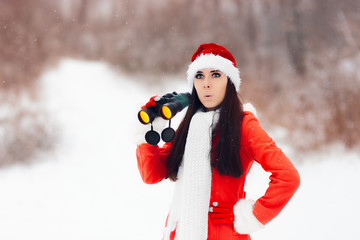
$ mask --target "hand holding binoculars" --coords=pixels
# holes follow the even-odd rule
[[[160,134],[153,130],[153,127],[152,123],[156,117],[160,116],[164,119],[169,121],[169,127],[165,128],[161,133],[161,137],[164,142],[169,142],[173,140],[175,136],[175,132],[173,128],[171,128],[171,119],[179,112],[189,105],[191,97],[191,93],[179,93],[174,92],[165,94],[161,97],[155,96],[151,97],[149,102],[143,106],[141,110],[138,113],[138,117],[139,121],[143,124],[151,124],[151,130],[146,133],[145,138],[146,142],[152,145],[156,145],[160,140]]]

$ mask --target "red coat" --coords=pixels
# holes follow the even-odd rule
[[[252,212],[258,221],[264,225],[276,216],[291,198],[297,189],[300,183],[300,178],[297,171],[291,162],[262,128],[254,115],[250,112],[244,112],[244,117],[241,131],[241,138],[240,155],[244,174],[239,178],[220,175],[216,169],[212,167],[212,180],[210,202],[222,202],[234,205],[241,199],[245,198],[244,186],[247,175],[254,161],[258,162],[264,170],[271,173],[269,185],[265,194],[256,201]],[[145,183],[150,184],[158,183],[166,177],[167,173],[166,166],[172,143],[167,143],[161,148],[147,144],[138,145],[136,152],[138,167],[142,178]],[[211,218],[208,218],[208,240],[227,239],[250,239],[250,236],[246,234],[238,234],[235,230],[233,224],[225,224],[213,223]]]

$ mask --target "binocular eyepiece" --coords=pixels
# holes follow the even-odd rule
[[[148,107],[143,109],[139,111],[138,116],[139,121],[143,124],[147,124],[153,122],[156,117],[161,116],[164,120],[169,120],[175,116],[179,112],[189,105],[191,97],[191,93],[178,93],[175,92],[166,94],[157,100],[155,98],[155,107]]]
[[[156,145],[160,140],[160,135],[155,131],[153,129],[152,123],[156,117],[160,116],[164,119],[169,121],[169,127],[163,130],[161,136],[164,142],[169,142],[173,140],[175,136],[175,131],[170,127],[171,119],[179,112],[189,105],[191,98],[191,93],[178,93],[174,92],[166,94],[160,98],[158,97],[154,98],[152,103],[151,101],[145,106],[149,106],[144,108],[138,112],[138,117],[139,121],[143,124],[147,124],[151,123],[151,130],[146,133],[145,139],[148,143],[152,145]]]

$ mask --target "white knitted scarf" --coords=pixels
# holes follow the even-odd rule
[[[211,188],[211,168],[210,155],[212,140],[212,127],[215,127],[219,116],[218,112],[211,111],[207,112],[197,112],[191,119],[184,154],[183,160],[178,172],[173,199],[171,207],[167,226],[164,233],[164,240],[168,240],[171,232],[176,228],[176,233],[175,240],[206,240],[208,232],[208,216]]]

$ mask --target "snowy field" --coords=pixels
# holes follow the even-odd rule
[[[0,170],[0,240],[7,240],[86,240],[97,239],[152,240],[161,239],[163,227],[171,198],[173,184],[167,181],[154,185],[146,185],[142,182],[137,169],[133,136],[139,126],[136,116],[139,107],[152,95],[175,91],[182,92],[187,90],[185,80],[182,84],[169,77],[167,85],[155,86],[138,85],[135,80],[140,77],[128,76],[114,72],[106,64],[65,59],[56,67],[47,71],[41,78],[43,107],[48,109],[61,134],[59,144],[55,151],[39,156],[39,160],[28,166],[14,166]],[[279,216],[268,224],[266,228],[252,235],[252,240],[297,240],[312,239],[319,240],[360,240],[360,224],[358,220],[360,213],[360,158],[358,153],[345,151],[341,146],[333,146],[320,152],[303,156],[293,156],[288,148],[283,149],[293,160],[300,173],[302,181],[300,188],[294,197]],[[262,195],[267,186],[268,174],[263,172],[259,165],[254,165],[245,188],[249,197],[256,199]],[[274,130],[271,135],[281,143],[280,135]]]

